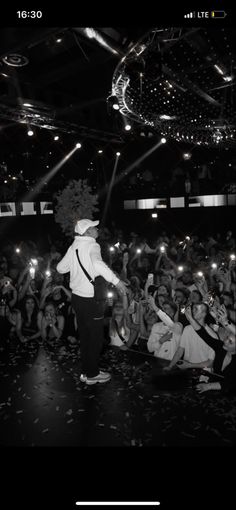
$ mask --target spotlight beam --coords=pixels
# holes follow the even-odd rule
[[[162,142],[160,141],[156,144],[139,158],[136,160],[123,171],[117,178],[114,184],[114,186],[120,182],[123,178],[127,177],[127,176],[137,165],[143,161],[148,157],[157,149],[164,144],[160,143]]]
[[[111,194],[114,183],[116,173],[118,164],[119,157],[117,155],[115,162],[112,175],[109,186],[106,200],[103,213],[101,224],[103,226],[105,222],[108,208],[109,207]]]
[[[31,200],[40,193],[44,185],[45,181],[45,179],[48,183],[54,176],[68,160],[74,153],[77,149],[75,146],[65,157],[61,160],[46,174],[40,179],[36,185],[35,189],[27,194],[22,200],[23,201]]]

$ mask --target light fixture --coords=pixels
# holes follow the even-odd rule
[[[233,80],[233,76],[227,75],[225,76],[223,76],[224,81],[229,82]]]
[[[82,147],[81,143],[76,143],[76,148],[81,148]]]
[[[98,149],[98,154],[102,154],[103,152],[104,151],[100,149],[99,151]]]
[[[152,213],[152,218],[157,218],[158,216],[158,214],[156,213]]]
[[[125,130],[128,131],[132,130],[131,129],[131,125],[130,124],[126,124],[125,126]]]
[[[14,53],[10,54],[9,54],[2,58],[3,61],[6,65],[16,67],[21,67],[25,66],[29,63],[29,59],[23,55],[17,54],[12,54]]]
[[[33,130],[32,129],[28,129],[27,133],[29,137],[30,136],[33,136],[34,134]]]
[[[57,43],[61,43],[62,42],[62,38],[57,38],[56,41]]]
[[[55,141],[58,141],[59,140],[59,136],[57,135],[55,135],[54,138]]]
[[[161,143],[164,144],[167,142],[166,138],[161,138]]]
[[[114,95],[110,95],[107,99],[107,104],[113,108],[114,110],[118,110],[120,109],[117,97]]]
[[[191,153],[184,153],[183,155],[183,159],[186,160],[192,159],[190,158],[192,157]]]
[[[20,248],[17,247],[15,250],[15,252],[19,254],[20,252]]]
[[[95,32],[93,28],[85,28],[85,32],[87,36],[87,37],[91,39],[95,37]]]
[[[23,106],[28,107],[32,107],[34,106],[30,103],[23,103]]]
[[[116,156],[120,157],[119,156],[122,154],[120,152],[116,152]]]
[[[171,116],[163,114],[164,115],[161,115],[159,116],[160,120],[172,120],[176,119],[176,116]]]

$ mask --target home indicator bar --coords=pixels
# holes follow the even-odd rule
[[[130,501],[124,502],[95,502],[97,501],[91,502],[78,502],[80,501],[76,502],[76,505],[81,506],[153,506],[160,505],[160,502],[156,501],[157,502],[134,502]]]

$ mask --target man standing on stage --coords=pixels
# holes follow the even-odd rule
[[[94,285],[90,281],[94,281],[97,276],[102,276],[106,281],[115,285],[119,292],[123,294],[127,292],[126,286],[109,268],[102,260],[100,247],[96,240],[98,236],[98,230],[96,227],[100,222],[87,219],[77,221],[75,228],[75,232],[76,238],[61,261],[57,264],[57,271],[62,274],[70,272],[70,287],[72,291],[72,305],[75,310],[80,337],[82,373],[79,379],[89,385],[108,382],[111,378],[110,373],[99,371],[98,363],[103,341],[103,310],[94,296]]]

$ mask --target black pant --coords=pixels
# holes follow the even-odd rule
[[[103,343],[103,307],[93,298],[88,298],[82,297],[72,294],[72,307],[74,308],[76,315],[79,333],[80,345],[81,352],[82,372],[84,374],[88,377],[95,377],[99,372],[99,358]]]

